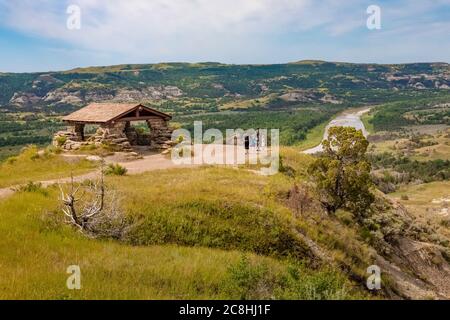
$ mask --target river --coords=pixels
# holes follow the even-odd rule
[[[362,131],[365,137],[367,137],[368,133],[361,119],[362,115],[370,111],[371,108],[367,108],[363,109],[354,110],[348,110],[339,115],[331,121],[327,126],[324,133],[323,140],[328,139],[328,134],[329,128],[336,126],[353,127],[357,129]],[[317,146],[303,151],[303,153],[312,154],[323,151],[322,144],[320,144]]]

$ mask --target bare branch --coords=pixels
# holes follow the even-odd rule
[[[104,179],[104,163],[103,160],[99,179],[96,181],[91,181],[87,186],[80,183],[76,185],[72,174],[71,177],[69,191],[65,192],[63,187],[59,183],[60,195],[60,199],[63,205],[62,212],[67,219],[67,223],[75,226],[82,233],[90,237],[105,236],[117,238],[121,238],[129,226],[120,208],[119,201],[115,193],[107,190]],[[77,193],[82,190],[82,194],[76,198]]]

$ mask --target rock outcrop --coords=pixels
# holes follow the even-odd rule
[[[10,100],[10,104],[17,106],[27,106],[39,103],[41,101],[41,97],[40,97],[33,93],[16,92]]]
[[[16,92],[8,103],[19,107],[23,107],[44,104],[49,104],[56,105],[60,104],[81,105],[92,102],[102,102],[106,101],[113,102],[127,102],[152,100],[171,99],[182,96],[184,94],[182,90],[175,86],[151,86],[139,88],[121,88],[117,89],[103,88],[97,88],[87,91],[80,88],[71,88],[63,87],[52,90],[41,96],[35,94],[30,92]],[[32,88],[37,88],[37,84]]]
[[[302,90],[298,89],[289,92],[280,96],[280,98],[286,101],[291,102],[309,102],[320,101],[324,103],[341,104],[342,102],[337,99],[333,96],[327,93],[318,92],[313,90]]]
[[[66,88],[59,88],[49,92],[42,98],[37,97],[37,99],[47,103],[60,104],[58,103],[79,104],[83,104],[91,102],[102,102],[106,101],[115,102],[126,102],[151,100],[170,99],[181,96],[183,95],[183,91],[175,86],[163,86],[153,87],[147,87],[134,89],[128,88],[121,88],[116,90],[108,89],[103,89],[91,90],[85,93],[80,90],[69,90]]]
[[[396,201],[388,198],[379,191],[376,206],[377,208],[368,219],[369,225],[374,224],[378,225],[378,230],[372,234],[373,245],[377,252],[376,263],[381,269],[383,273],[389,276],[392,287],[395,292],[390,292],[391,297],[397,296],[401,298],[412,299],[450,299],[450,266],[448,258],[448,249],[441,245],[433,229],[427,225],[419,224],[403,205]]]

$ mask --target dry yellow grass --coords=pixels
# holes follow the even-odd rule
[[[237,109],[237,108],[241,109],[253,107],[251,106],[256,105],[262,106],[268,102],[274,97],[276,96],[276,94],[272,94],[270,95],[265,96],[255,99],[248,99],[239,101],[235,101],[224,104],[220,106],[220,109],[223,110]]]
[[[0,202],[0,233],[2,237],[0,244],[0,299],[200,299],[239,298],[239,293],[226,291],[229,281],[229,267],[238,263],[244,252],[257,265],[265,264],[275,274],[285,274],[289,263],[284,256],[291,253],[299,262],[304,250],[302,240],[296,238],[293,228],[298,228],[322,245],[328,246],[329,252],[340,264],[352,262],[358,270],[359,261],[366,256],[353,231],[323,217],[295,220],[283,203],[283,198],[291,186],[292,179],[281,174],[271,177],[263,177],[244,170],[208,167],[206,168],[165,170],[133,176],[107,177],[108,186],[117,190],[122,198],[125,212],[141,221],[139,232],[130,234],[128,242],[146,244],[133,246],[115,241],[87,239],[68,226],[61,225],[61,215],[58,205],[56,188],[50,188],[43,192],[20,192]],[[306,269],[310,276],[303,285],[331,289],[329,297],[364,297],[359,290],[351,293],[340,289],[347,282],[345,274],[336,270],[324,273],[319,270]],[[311,158],[287,147],[284,151],[285,163],[301,173]],[[66,268],[71,265],[79,265],[82,272],[82,290],[68,290],[66,286]],[[294,298],[300,296],[307,298],[319,298],[313,295],[302,295],[294,289],[303,279],[277,294],[281,297]],[[263,253],[267,257],[257,256],[255,252]]]
[[[405,205],[409,212],[410,212],[423,221],[430,221],[435,226],[440,226],[438,230],[450,238],[450,230],[445,222],[450,222],[450,181],[440,181],[423,184],[407,186],[402,187],[396,192],[390,195],[393,197],[404,205]]]
[[[0,245],[0,299],[208,299],[223,298],[223,293],[218,291],[230,265],[238,262],[242,254],[236,251],[226,251],[203,248],[192,248],[167,245],[163,246],[135,247],[111,241],[90,240],[78,234],[71,228],[49,223],[48,212],[56,210],[55,191],[48,196],[37,193],[19,193],[0,203],[0,231],[2,238]],[[82,290],[68,290],[66,286],[66,268],[71,265],[79,265],[82,273]],[[280,268],[281,264],[272,259],[259,257],[249,254],[252,260],[266,263],[273,268]]]
[[[73,159],[67,159],[57,154],[43,150],[40,154],[36,146],[27,147],[19,156],[9,158],[0,164],[0,188],[26,183],[30,181],[38,181],[54,179],[64,177],[68,177],[72,173],[76,175],[90,171],[95,168],[95,164],[87,160]]]
[[[409,154],[410,159],[421,161],[435,160],[439,159],[446,160],[450,160],[450,129],[444,129],[446,128],[439,125],[437,126],[422,126],[412,127],[415,132],[421,133],[422,131],[430,136],[421,138],[422,142],[432,142],[434,145],[413,148],[409,138],[400,138],[393,140],[388,140],[372,143],[370,148],[372,152],[379,153],[387,152],[402,155]]]

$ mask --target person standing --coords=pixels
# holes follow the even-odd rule
[[[250,137],[247,135],[245,135],[244,140],[244,145],[246,152],[246,154],[248,154],[250,146]]]
[[[256,144],[257,152],[261,151],[260,150],[260,129],[258,128],[256,132]]]

